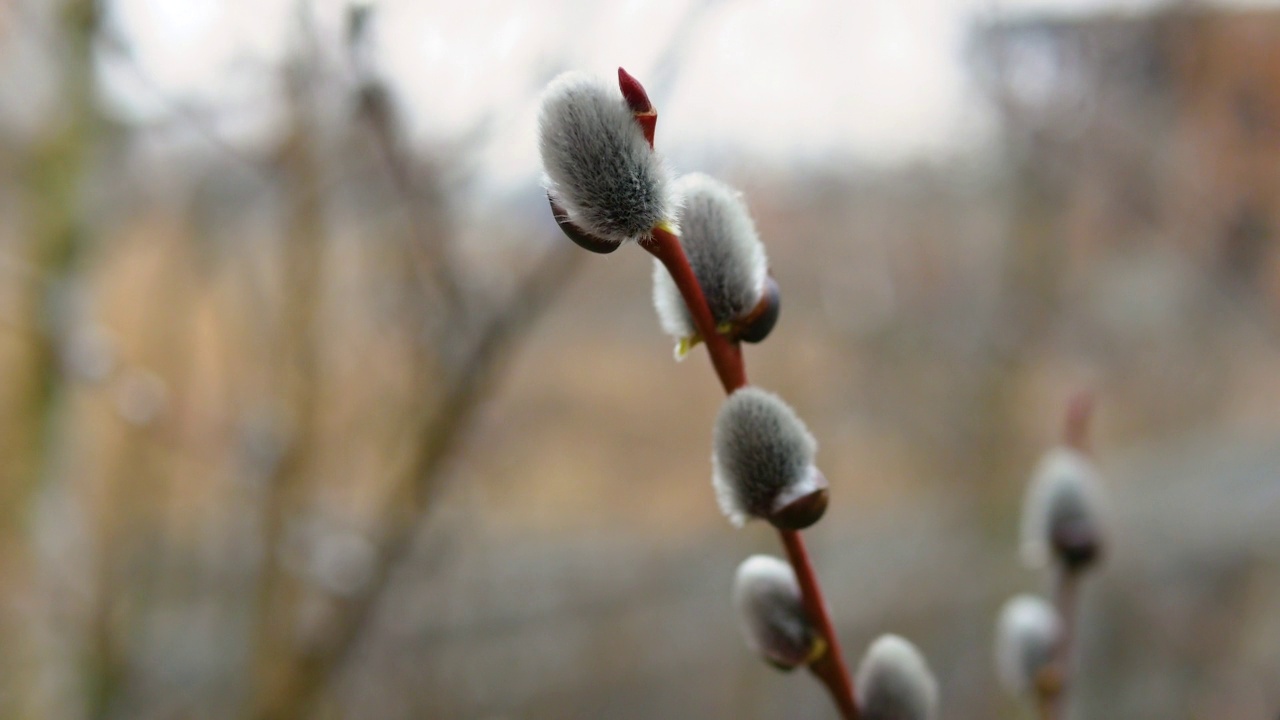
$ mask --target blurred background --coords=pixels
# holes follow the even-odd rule
[[[782,320],[767,343],[746,350],[752,381],[783,395],[815,431],[834,500],[824,521],[806,534],[851,663],[880,632],[902,633],[922,647],[941,683],[945,719],[1029,717],[995,686],[990,637],[997,609],[1011,593],[1043,590],[1044,578],[1020,566],[1015,548],[1021,492],[1038,456],[1057,441],[1067,398],[1089,387],[1099,400],[1092,442],[1110,494],[1113,543],[1106,568],[1085,587],[1075,718],[1275,718],[1280,702],[1280,7],[1269,3],[923,0],[805,3],[752,0],[568,3],[295,0],[0,0],[0,718],[834,718],[816,682],[774,672],[745,650],[728,603],[733,571],[747,554],[780,551],[766,527],[733,530],[717,511],[709,483],[710,427],[722,395],[702,352],[677,365],[649,305],[650,260],[635,248],[589,258],[558,234],[540,190],[535,128],[538,92],[559,71],[627,69],[644,82],[660,111],[657,146],[677,170],[712,172],[745,190],[784,294]]]

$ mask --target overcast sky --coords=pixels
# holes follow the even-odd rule
[[[487,117],[491,133],[484,152],[483,172],[493,183],[524,182],[537,172],[535,125],[537,90],[556,70],[574,68],[610,76],[620,64],[650,86],[660,107],[659,144],[671,156],[748,151],[768,159],[816,158],[836,154],[872,163],[889,163],[970,148],[990,126],[969,82],[963,56],[966,30],[973,23],[1012,13],[1138,12],[1157,3],[1152,0],[871,0],[856,2],[789,2],[785,0],[667,0],[543,3],[484,0],[384,0],[376,4],[375,34],[379,65],[407,106],[416,138],[433,142],[462,136]],[[132,48],[134,61],[150,77],[148,92],[119,81],[113,95],[122,112],[143,118],[166,111],[152,96],[157,88],[170,97],[208,99],[236,91],[253,98],[254,82],[268,82],[260,69],[280,60],[296,17],[294,0],[116,0],[115,26]],[[336,45],[347,3],[340,0],[317,0],[316,32]]]

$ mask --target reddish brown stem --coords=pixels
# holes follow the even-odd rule
[[[1081,576],[1079,568],[1073,568],[1062,562],[1055,562],[1053,569],[1053,597],[1055,609],[1060,621],[1060,633],[1055,644],[1047,682],[1043,683],[1038,692],[1038,709],[1041,720],[1061,720],[1066,717],[1067,696],[1072,674],[1071,659],[1074,646],[1079,584]],[[1066,445],[1081,453],[1089,453],[1089,431],[1095,403],[1092,391],[1080,390],[1069,399],[1064,415],[1063,440]]]
[[[724,389],[728,394],[748,384],[741,347],[720,334],[700,286],[676,234],[656,227],[643,247],[662,263],[671,275],[688,308]],[[804,608],[826,645],[826,651],[809,668],[828,690],[845,720],[857,720],[858,714],[854,691],[838,640],[802,536],[796,531],[778,529],[779,534],[800,586]]]
[[[810,670],[827,688],[845,719],[856,719],[858,715],[854,691],[824,598],[802,537],[798,531],[778,529],[779,534],[800,586],[804,605],[819,634],[829,644],[825,653],[810,665]]]
[[[1086,390],[1081,390],[1071,397],[1068,402],[1064,420],[1063,433],[1064,444],[1080,452],[1089,452],[1088,434],[1094,407],[1094,399],[1092,393]]]
[[[716,372],[727,395],[748,384],[740,347],[719,333],[705,297],[676,235],[664,229],[655,228],[647,242],[643,243],[644,248],[652,254],[665,266],[688,306],[696,327],[707,349]]]
[[[1055,568],[1054,589],[1054,605],[1060,620],[1060,633],[1055,647],[1052,665],[1052,683],[1041,691],[1040,710],[1042,720],[1061,720],[1066,717],[1068,693],[1072,674],[1071,660],[1075,641],[1075,625],[1080,574],[1058,564]]]

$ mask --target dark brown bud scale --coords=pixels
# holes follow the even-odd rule
[[[780,290],[776,280],[771,276],[767,276],[764,292],[759,303],[743,320],[736,338],[749,343],[758,343],[767,338],[778,321],[780,313]]]
[[[568,218],[567,212],[560,208],[552,198],[548,196],[554,219],[566,236],[576,244],[586,250],[599,254],[610,254],[622,246],[618,243],[602,240],[581,229]]]
[[[1098,531],[1089,519],[1081,517],[1060,520],[1051,528],[1051,541],[1055,555],[1068,571],[1074,573],[1083,571],[1096,562],[1101,554],[1101,544]]]
[[[815,467],[811,467],[808,481],[796,485],[780,494],[775,500],[773,510],[764,518],[777,528],[788,530],[801,530],[812,526],[823,517],[829,502],[829,484],[824,475]]]

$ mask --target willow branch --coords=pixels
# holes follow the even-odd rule
[[[643,247],[658,259],[670,273],[688,308],[723,387],[727,395],[748,384],[744,361],[740,346],[718,332],[709,306],[677,236],[663,228],[656,228]],[[826,645],[826,651],[808,667],[823,684],[845,720],[855,720],[859,717],[854,691],[833,624],[803,539],[799,532],[777,529],[800,586],[803,605],[815,629]]]

